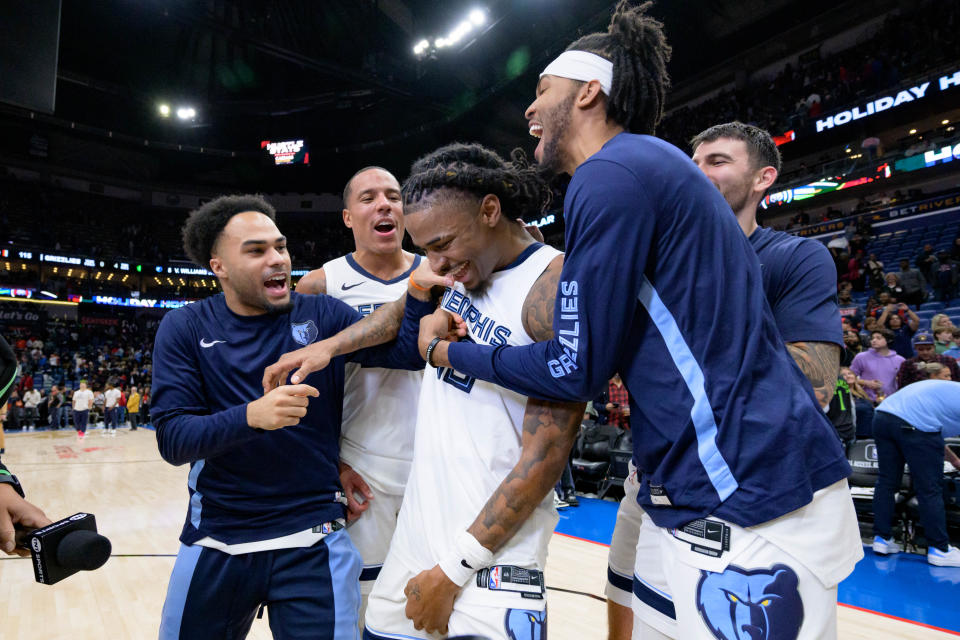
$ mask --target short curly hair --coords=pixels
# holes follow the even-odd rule
[[[275,221],[276,217],[275,209],[261,195],[251,194],[221,196],[203,205],[190,213],[182,231],[183,248],[190,259],[202,268],[208,268],[214,245],[225,227],[233,216],[243,212],[254,211],[262,213]]]

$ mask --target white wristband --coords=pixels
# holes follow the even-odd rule
[[[479,570],[489,567],[493,562],[493,553],[484,547],[468,531],[462,531],[456,538],[453,551],[445,557],[440,560],[438,564],[447,577],[458,586],[463,587]]]

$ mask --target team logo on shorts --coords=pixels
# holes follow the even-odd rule
[[[795,640],[798,636],[804,615],[802,601],[798,589],[798,578],[793,569],[783,564],[778,564],[768,569],[746,570],[731,564],[723,573],[702,571],[697,591],[697,607],[704,621],[717,640]]]
[[[545,611],[522,610],[516,609],[508,609],[504,621],[508,640],[542,640],[546,638],[546,616]]]
[[[293,339],[299,344],[306,346],[313,343],[316,339],[318,335],[318,329],[312,320],[300,323],[291,323],[291,330]]]

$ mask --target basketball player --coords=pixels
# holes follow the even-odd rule
[[[396,530],[383,569],[368,601],[364,638],[438,638],[440,634],[475,634],[493,639],[533,640],[545,633],[546,617],[543,576],[547,544],[557,520],[551,493],[576,436],[584,405],[529,400],[515,393],[431,364],[429,356],[419,400],[413,462]],[[489,345],[527,344],[549,338],[554,295],[563,257],[558,251],[536,242],[512,216],[538,213],[549,192],[544,182],[517,157],[511,164],[479,145],[456,144],[441,148],[416,162],[403,191],[406,228],[436,272],[453,280],[440,305],[463,315],[471,341]]]
[[[278,638],[356,638],[360,558],[343,528],[344,504],[337,468],[345,357],[334,358],[330,367],[296,385],[283,385],[261,396],[260,371],[282,353],[332,335],[361,318],[357,310],[326,296],[307,296],[289,292],[291,260],[271,206],[259,196],[223,196],[192,212],[183,230],[185,251],[198,265],[207,266],[217,275],[224,293],[167,313],[155,338],[152,411],[161,456],[174,465],[190,463],[188,512],[162,615],[160,638],[245,638],[258,607],[269,605],[270,627]],[[408,358],[417,317],[435,308],[429,296],[411,286],[401,331],[395,346],[355,353],[352,360],[373,366],[421,367],[419,358]]]
[[[738,223],[760,259],[765,295],[772,311],[777,328],[789,351],[811,385],[821,406],[827,406],[835,387],[839,363],[839,351],[842,334],[835,292],[836,271],[830,252],[819,242],[760,227],[756,224],[756,211],[766,192],[776,180],[781,164],[780,152],[767,132],[754,126],[732,122],[711,127],[692,138],[693,161],[717,187],[736,215]],[[625,483],[625,494],[620,506],[609,554],[607,597],[611,640],[630,639],[633,625],[631,605],[640,612],[639,627],[647,626],[640,638],[676,638],[675,617],[670,615],[673,607],[665,577],[659,571],[656,528],[635,501],[639,485],[633,468]],[[634,565],[641,562],[644,580],[633,587],[632,580]]]
[[[615,371],[620,373],[630,392],[635,465],[641,473],[638,502],[658,527],[660,556],[675,608],[678,638],[734,638],[747,624],[752,635],[818,638],[836,637],[836,588],[863,553],[846,479],[850,471],[838,441],[810,387],[784,347],[765,299],[760,264],[721,194],[681,151],[651,136],[662,113],[670,51],[659,23],[625,0],[619,3],[607,32],[585,35],[545,68],[526,114],[531,134],[541,139],[534,154],[544,168],[572,175],[565,202],[567,254],[558,286],[553,339],[531,345],[497,347],[435,339],[448,333],[449,319],[441,311],[421,321],[421,355],[433,343],[432,362],[528,395],[558,399],[592,398]]]
[[[342,427],[340,445],[340,476],[352,519],[364,515],[348,526],[349,534],[363,561],[360,583],[362,600],[359,617],[362,622],[367,599],[385,558],[396,523],[412,458],[417,399],[423,372],[378,368],[362,368],[356,363],[347,363],[345,374]],[[365,316],[382,305],[397,300],[406,292],[408,279],[422,258],[402,250],[404,227],[400,184],[391,173],[381,167],[366,167],[357,172],[348,182],[343,193],[343,222],[353,233],[356,251],[329,262],[305,275],[297,284],[297,293],[325,294],[343,301]],[[354,495],[361,495],[365,500],[359,503]]]

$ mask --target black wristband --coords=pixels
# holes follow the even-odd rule
[[[0,473],[0,483],[8,484],[12,485],[14,489],[21,497],[25,497],[22,487],[16,477],[4,470],[4,473]]]
[[[439,337],[434,337],[426,349],[426,362],[430,367],[434,366],[432,362],[432,356],[434,351],[436,347],[443,339]]]

